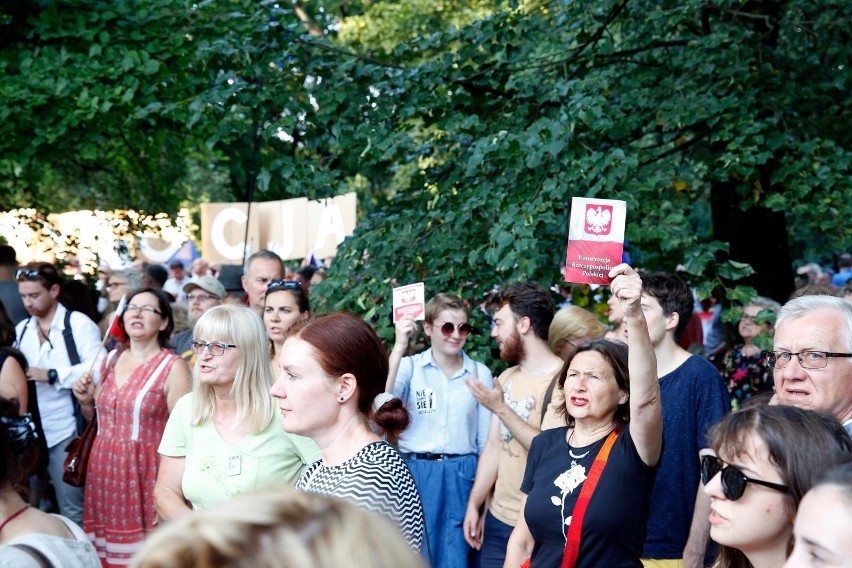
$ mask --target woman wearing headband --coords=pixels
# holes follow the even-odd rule
[[[65,517],[45,513],[28,504],[25,487],[28,474],[33,471],[38,459],[38,449],[32,423],[28,416],[20,416],[17,402],[0,397],[0,566],[9,567],[51,566],[70,568],[101,568],[98,555],[81,528]]]
[[[709,432],[710,448],[701,452],[701,477],[711,501],[710,522],[712,539],[719,544],[719,556],[714,568],[776,568],[784,564],[791,543],[794,515],[803,495],[810,489],[819,473],[831,466],[852,458],[852,440],[835,418],[817,412],[786,406],[757,406],[728,415]]]
[[[409,416],[401,401],[383,392],[388,374],[388,360],[384,345],[369,325],[353,314],[337,312],[300,323],[285,342],[280,355],[281,373],[270,393],[277,398],[285,431],[312,438],[320,447],[322,459],[305,470],[295,487],[299,490],[329,495],[353,502],[360,507],[382,514],[395,522],[413,548],[420,550],[424,530],[422,506],[416,485],[403,460],[388,441],[394,443],[409,423]],[[378,434],[371,429],[371,423],[377,427]]]
[[[468,498],[475,478],[478,457],[484,448],[492,413],[477,402],[466,384],[466,380],[480,381],[487,389],[493,389],[493,375],[485,365],[470,358],[463,350],[471,329],[465,304],[458,296],[439,293],[426,304],[423,329],[431,344],[430,348],[414,356],[404,357],[411,336],[417,327],[413,319],[407,318],[396,323],[396,341],[390,356],[390,367],[386,391],[403,400],[412,418],[411,424],[400,439],[399,448],[417,484],[424,506],[432,567],[468,567],[472,549],[464,539],[463,526]]]
[[[268,285],[264,300],[263,319],[269,339],[270,344],[271,364],[273,376],[277,377],[280,370],[278,360],[278,356],[291,327],[297,322],[310,317],[310,307],[308,295],[304,287],[298,282],[290,280],[274,280]]]

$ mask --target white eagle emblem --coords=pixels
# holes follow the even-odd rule
[[[586,227],[587,231],[597,234],[608,232],[607,228],[611,220],[611,214],[609,209],[603,209],[599,204],[596,210],[593,208],[588,209],[586,215]]]

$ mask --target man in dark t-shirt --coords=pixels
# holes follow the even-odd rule
[[[728,391],[719,371],[705,359],[691,354],[678,345],[678,339],[690,320],[694,303],[693,296],[687,285],[675,276],[664,274],[653,274],[643,277],[642,309],[646,317],[657,360],[658,377],[660,382],[663,417],[663,453],[652,493],[643,560],[645,566],[663,567],[676,566],[682,558],[685,568],[703,568],[709,537],[709,498],[701,491],[698,451],[708,446],[706,438],[707,430],[726,414],[730,407]]]

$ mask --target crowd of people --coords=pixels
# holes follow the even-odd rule
[[[759,296],[736,308],[737,327],[719,333],[721,306],[701,304],[678,275],[637,271],[624,263],[611,270],[607,319],[564,300],[557,310],[552,291],[532,282],[506,283],[486,301],[492,336],[507,367],[499,376],[464,351],[473,329],[466,299],[449,293],[432,293],[422,323],[406,317],[397,322],[390,350],[369,324],[351,312],[313,313],[310,301],[311,270],[291,271],[274,251],[257,251],[237,271],[198,259],[191,266],[136,263],[123,269],[100,268],[96,299],[47,262],[16,265],[14,249],[0,247],[0,359],[0,566],[272,566],[591,567],[698,568],[848,566],[852,551],[852,304],[840,279],[852,280],[852,260],[827,281],[822,272],[784,304]],[[98,425],[82,488],[63,477],[69,446],[93,422]],[[423,351],[413,347],[421,336],[429,343]]]

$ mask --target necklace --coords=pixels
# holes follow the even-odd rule
[[[572,458],[577,459],[581,459],[587,456],[591,450],[591,448],[584,453],[578,455],[574,454],[573,450],[571,448],[571,443],[576,429],[572,428],[571,432],[568,439],[569,450],[569,454]],[[617,424],[613,423],[609,431],[606,435],[610,434],[615,428]]]
[[[588,450],[584,453],[578,455],[574,453],[572,448],[571,450],[571,443],[574,433],[575,429],[572,429],[568,439],[569,451],[569,455],[575,460],[584,458],[589,454],[591,450]]]
[[[0,533],[6,526],[6,525],[26,511],[30,506],[29,504],[25,504],[25,505],[10,516],[0,525]]]

